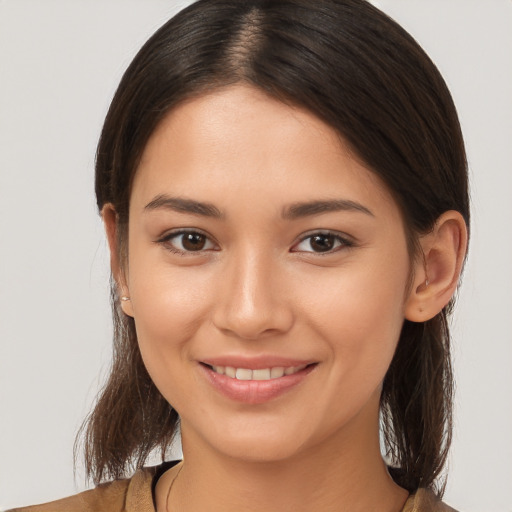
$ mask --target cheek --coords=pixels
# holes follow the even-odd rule
[[[334,378],[343,379],[346,386],[350,380],[356,387],[366,380],[374,386],[379,385],[386,373],[395,351],[404,319],[404,291],[407,283],[408,269],[408,260],[404,258],[394,264],[347,269],[335,277],[329,278],[324,283],[316,281],[315,286],[308,289],[317,290],[305,297],[304,303],[311,326],[324,341],[336,369],[333,373]]]
[[[203,282],[201,287],[195,285],[195,281],[186,276],[174,273],[164,274],[154,270],[154,275],[147,274],[141,279],[134,282],[132,295],[134,314],[136,322],[144,325],[153,331],[157,338],[163,337],[169,337],[172,332],[183,332],[193,327],[201,316],[208,294]]]
[[[166,373],[167,369],[178,368],[178,363],[190,359],[188,352],[189,348],[188,342],[194,335],[203,322],[208,310],[214,288],[214,284],[205,271],[197,268],[192,271],[188,268],[179,268],[169,265],[162,256],[161,249],[139,250],[136,243],[130,255],[129,277],[128,281],[139,346],[145,363],[155,383],[160,380],[159,376]]]
[[[140,352],[147,370],[156,387],[169,403],[178,411],[186,410],[188,404],[197,402],[192,393],[193,388],[188,381],[192,357],[190,351],[193,344],[191,342],[201,325],[205,307],[206,290],[196,285],[195,281],[178,273],[160,272],[154,266],[152,271],[133,280],[133,305],[135,324]]]

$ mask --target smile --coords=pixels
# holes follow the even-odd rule
[[[243,360],[239,360],[238,365],[234,366],[215,364],[211,361],[199,363],[198,368],[208,383],[225,397],[231,400],[248,404],[261,404],[277,398],[300,385],[312,372],[318,365],[318,363],[306,363],[300,364],[300,362],[268,361],[266,367],[260,362],[252,361],[252,364],[243,364]],[[254,366],[248,369],[244,366]]]
[[[237,368],[229,366],[211,366],[210,368],[216,373],[220,375],[224,375],[230,378],[245,381],[264,381],[278,379],[284,376],[292,375],[304,369],[308,365],[300,365],[302,366],[281,367],[277,367],[257,369]]]

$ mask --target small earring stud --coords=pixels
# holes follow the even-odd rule
[[[425,286],[428,287],[430,283],[428,277],[425,281]]]
[[[121,301],[130,301],[130,297],[128,296],[122,296],[121,299]]]

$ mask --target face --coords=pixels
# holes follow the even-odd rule
[[[122,304],[126,313],[134,317],[142,357],[155,384],[180,415],[185,448],[190,439],[206,448],[237,457],[264,460],[290,458],[308,449],[347,442],[358,432],[377,432],[380,386],[394,354],[403,320],[410,264],[400,211],[384,185],[353,156],[334,131],[312,114],[277,101],[248,86],[234,86],[191,100],[172,111],[151,136],[134,179],[130,205],[128,258],[124,291],[132,300]]]

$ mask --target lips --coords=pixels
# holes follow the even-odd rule
[[[309,362],[271,358],[248,359],[219,359],[203,361],[199,365],[199,369],[210,385],[224,396],[232,400],[249,404],[260,404],[274,399],[291,390],[303,382],[318,364]]]

